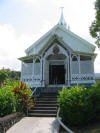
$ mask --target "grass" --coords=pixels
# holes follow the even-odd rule
[[[69,130],[70,129],[75,133],[100,133],[100,122],[97,122],[97,123],[86,125],[88,126],[78,127],[72,127],[68,126]],[[62,127],[60,129],[60,133],[66,133]]]
[[[100,133],[100,122],[96,122],[98,123],[88,125],[84,127],[76,128],[72,128],[72,130],[76,133]]]
[[[100,79],[96,79],[96,83],[100,83]]]

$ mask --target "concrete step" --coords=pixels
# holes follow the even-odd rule
[[[47,114],[51,114],[55,113],[56,115],[57,111],[58,110],[30,110],[29,113],[38,113]]]
[[[54,99],[52,98],[57,99],[57,96],[43,96],[45,95],[38,97],[36,98],[45,98]]]
[[[41,93],[41,96],[57,96],[57,94],[45,93]]]
[[[37,105],[38,104],[57,104],[57,101],[35,101]]]
[[[44,97],[37,98],[37,101],[57,101],[57,98],[53,97],[54,98],[45,97]]]
[[[57,104],[55,103],[51,104],[53,103],[47,104],[43,104],[39,103],[34,105],[36,106],[34,107],[57,107]]]
[[[29,113],[30,118],[31,117],[35,116],[33,117],[56,117],[56,114],[52,113],[54,114],[48,114],[36,113]]]
[[[37,110],[56,110],[58,108],[56,107],[35,107],[32,109]]]

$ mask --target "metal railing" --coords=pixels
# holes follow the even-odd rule
[[[33,95],[34,97],[34,102],[35,100],[35,95],[38,87],[35,87],[35,88],[32,93],[30,97],[27,101],[27,117],[28,115],[29,108],[28,105],[29,101],[32,97]]]
[[[75,133],[71,130],[66,126],[64,124],[61,120],[60,116],[59,118],[60,109],[59,107],[57,114],[57,119],[60,125],[64,128],[66,132],[71,133]]]

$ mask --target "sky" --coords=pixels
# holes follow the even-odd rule
[[[94,39],[90,36],[89,29],[90,26],[95,17],[95,13],[94,4],[95,0],[45,0],[0,0],[0,68],[9,68],[13,70],[20,70],[21,68],[21,62],[17,59],[20,57],[25,56],[25,50],[45,33],[58,23],[60,16],[60,7],[64,6],[64,15],[67,25],[69,25],[71,31],[95,45],[95,39]],[[97,57],[95,61],[95,71],[96,73],[100,73],[100,51],[97,47],[96,50],[97,54],[98,53]]]

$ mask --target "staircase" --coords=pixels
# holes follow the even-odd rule
[[[46,92],[42,92],[44,93],[41,93],[39,97],[36,98],[38,99],[36,99],[34,108],[31,108],[28,113],[28,116],[41,117],[56,117],[57,109],[57,93],[52,92],[54,93],[52,93],[48,92],[50,93]]]

